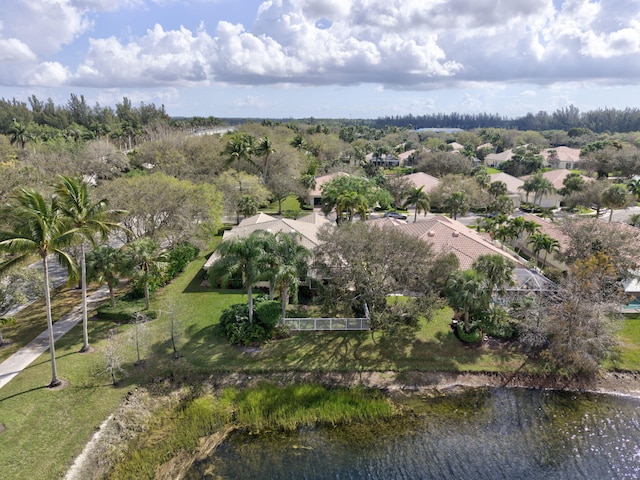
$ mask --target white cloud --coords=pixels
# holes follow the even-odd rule
[[[471,0],[267,0],[257,6],[254,20],[245,25],[221,20],[208,32],[201,26],[195,32],[184,27],[170,28],[151,15],[159,5],[189,5],[189,0],[32,0],[28,2],[8,2],[3,8],[3,22],[0,26],[0,67],[12,64],[12,73],[0,73],[2,81],[43,82],[66,82],[71,85],[120,87],[208,85],[214,82],[245,85],[272,84],[325,85],[354,85],[365,83],[381,85],[386,89],[431,89],[467,86],[473,82],[542,84],[547,85],[560,81],[633,82],[640,76],[640,8],[637,0],[618,0],[606,3],[602,0],[525,0],[502,2]],[[61,65],[62,59],[51,56],[91,30],[92,22],[100,20],[98,12],[120,10],[126,15],[150,14],[148,22],[159,22],[142,36],[90,38],[87,45],[74,45],[79,66]],[[229,0],[190,0],[200,7],[207,4],[229,4]],[[210,19],[200,17],[201,25],[207,25]],[[27,74],[34,71],[38,74],[27,81]],[[124,23],[122,30],[127,31],[130,24]]]
[[[61,64],[57,62],[43,62],[32,71],[28,77],[27,84],[38,86],[44,85],[53,87],[65,84],[69,75],[68,70]]]

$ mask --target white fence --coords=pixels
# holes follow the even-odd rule
[[[285,318],[283,320],[285,325],[289,326],[292,331],[363,331],[370,330],[369,322],[369,318]]]

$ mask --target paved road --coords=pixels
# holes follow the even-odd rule
[[[19,373],[26,368],[49,348],[48,336],[48,332],[46,329],[32,341],[6,360],[0,364],[0,389],[5,385]],[[54,333],[54,337],[56,341],[69,331],[82,320],[82,306],[81,304],[76,307],[67,315],[54,323],[53,327]],[[105,285],[88,297],[88,309],[92,308],[108,299],[108,289]]]

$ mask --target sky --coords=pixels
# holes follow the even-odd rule
[[[127,96],[133,103],[164,105],[169,116],[284,118],[371,118],[442,113],[495,113],[511,118],[573,105],[581,111],[640,106],[640,0],[131,0],[0,0],[0,97],[25,101],[32,95],[64,106],[72,93],[84,95],[89,105],[113,106]]]

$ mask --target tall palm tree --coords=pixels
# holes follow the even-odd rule
[[[263,136],[265,137],[260,138],[254,150],[255,154],[263,157],[262,176],[263,182],[266,182],[267,178],[268,164],[270,155],[276,151],[271,140],[267,136]]]
[[[225,145],[223,152],[228,158],[226,163],[226,167],[232,164],[237,164],[241,161],[247,161],[253,165],[253,161],[250,156],[254,153],[254,137],[246,133],[238,132],[232,134]]]
[[[60,208],[58,199],[54,196],[46,200],[42,194],[34,190],[22,188],[12,199],[7,214],[13,221],[13,227],[11,231],[0,231],[0,248],[11,255],[11,258],[0,265],[0,273],[4,273],[15,266],[29,263],[35,256],[41,259],[44,276],[44,291],[52,371],[52,377],[49,387],[55,387],[61,383],[57,374],[51,305],[48,255],[55,255],[60,263],[67,268],[70,279],[76,278],[77,272],[77,265],[71,256],[63,250],[71,244],[76,233],[69,221]]]
[[[123,211],[108,210],[108,202],[105,198],[93,203],[90,197],[89,188],[87,182],[67,176],[60,175],[56,190],[60,200],[60,207],[63,213],[69,220],[74,228],[80,243],[80,263],[83,321],[83,345],[80,351],[84,352],[89,351],[87,299],[86,263],[86,241],[95,246],[97,235],[103,242],[108,240],[108,234],[121,226],[110,220],[117,214]]]
[[[540,267],[540,260],[539,255],[541,251],[545,251],[545,255],[542,264],[546,263],[547,254],[559,251],[559,242],[547,234],[540,232],[536,232],[530,236],[527,243],[531,246],[536,260],[536,265]]]
[[[534,178],[530,178],[525,181],[518,189],[524,191],[525,193],[525,203],[529,203],[529,195],[534,192],[536,186]]]
[[[430,202],[429,197],[427,193],[423,191],[424,186],[417,188],[412,188],[409,192],[406,200],[404,204],[405,208],[410,205],[414,205],[415,209],[414,216],[414,224],[417,220],[417,214],[421,211],[426,215],[430,207]]]
[[[359,214],[362,220],[365,220],[369,210],[368,202],[364,196],[356,192],[350,191],[352,192],[345,192],[338,196],[336,203],[336,207],[337,219],[341,218],[342,213],[346,213],[349,222],[352,221],[355,214]]]
[[[124,246],[122,250],[125,260],[125,271],[132,274],[142,285],[144,292],[146,310],[150,310],[150,283],[162,275],[166,271],[168,264],[166,257],[161,250],[157,242],[149,238],[141,238]]]
[[[216,263],[215,270],[224,271],[224,277],[227,278],[239,272],[242,276],[243,285],[247,291],[249,313],[249,322],[253,323],[253,308],[252,287],[259,279],[262,273],[262,267],[265,255],[263,234],[256,230],[247,237],[241,238],[233,238],[228,241],[222,242],[218,248],[218,253],[221,257]]]
[[[286,314],[286,306],[289,301],[289,293],[291,288],[295,299],[297,296],[297,291],[300,277],[306,276],[307,263],[312,253],[299,242],[299,234],[292,234],[285,232],[280,232],[276,234],[277,240],[275,254],[278,259],[279,265],[275,275],[274,283],[280,292],[282,309],[283,320]]]

